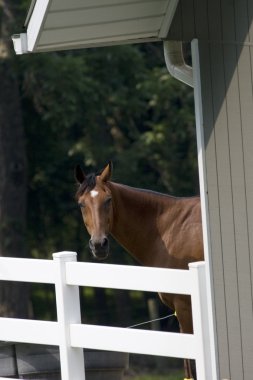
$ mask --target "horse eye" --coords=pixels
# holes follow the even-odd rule
[[[109,197],[105,200],[105,206],[109,206],[110,202],[111,204],[112,199],[113,198]]]
[[[81,208],[84,208],[85,206],[85,204],[81,202],[78,202],[78,206]]]

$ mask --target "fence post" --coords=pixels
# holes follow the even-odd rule
[[[53,253],[53,257],[56,267],[56,274],[55,289],[56,297],[57,315],[59,327],[60,344],[59,344],[61,367],[61,380],[85,380],[83,348],[75,348],[71,347],[70,330],[70,323],[81,323],[79,292],[78,286],[68,285],[66,283],[66,263],[72,261],[76,261],[77,254],[74,252],[66,252]]]
[[[211,342],[210,338],[209,321],[207,298],[206,276],[205,269],[205,262],[197,262],[195,263],[190,263],[189,268],[193,275],[192,280],[194,283],[194,290],[191,298],[194,335],[196,336],[197,342],[197,351],[196,364],[197,376],[199,379],[212,380],[217,380],[217,376],[216,373],[212,373],[212,363],[210,342]]]

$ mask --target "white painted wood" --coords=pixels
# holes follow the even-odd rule
[[[58,323],[54,322],[31,320],[11,318],[0,318],[0,340],[2,341],[19,342],[35,344],[39,344],[58,345],[60,340],[59,330]]]
[[[204,263],[200,264],[196,263],[188,270],[179,270],[102,264],[76,263],[76,252],[60,252],[53,255],[54,259],[50,267],[47,260],[12,259],[0,258],[1,278],[15,280],[15,275],[19,280],[23,278],[25,273],[34,273],[25,279],[38,282],[38,267],[53,271],[49,276],[51,280],[54,272],[53,281],[55,285],[58,322],[53,322],[0,318],[0,340],[40,344],[58,345],[60,350],[62,380],[85,380],[83,353],[83,347],[89,348],[173,357],[194,358],[197,362],[197,370],[199,374],[206,374],[211,370],[208,362],[210,338],[208,332],[204,330],[208,324],[208,314],[206,304],[206,292]],[[192,298],[194,327],[194,335],[188,334],[180,334],[102,326],[82,325],[80,314],[79,285],[150,291],[158,291],[187,294],[191,294]],[[217,380],[213,374],[204,376],[206,380]],[[24,274],[18,273],[21,268]],[[40,279],[45,281],[45,277],[41,276]],[[11,271],[14,266],[16,271]]]
[[[55,281],[55,266],[52,260],[27,259],[0,257],[0,280],[9,281],[33,282],[36,283],[49,283],[53,284]]]
[[[37,0],[35,4],[31,18],[27,28],[27,47],[28,51],[32,52],[36,47],[36,44],[38,39],[41,32],[41,28],[43,27],[43,23],[45,19],[47,10],[48,10],[50,0]]]
[[[157,36],[161,21],[161,16],[149,18],[143,19],[141,23],[139,19],[118,21],[110,24],[100,24],[102,25],[91,24],[78,26],[71,28],[61,28],[53,30],[47,29],[42,32],[38,46],[62,43],[68,44],[70,42],[81,42],[87,44],[89,40],[94,41],[101,39],[110,38],[114,42],[114,36],[124,36],[124,39],[130,39],[134,36],[154,37]]]
[[[158,0],[155,2],[147,2],[144,7],[142,3],[134,3],[109,6],[105,9],[104,7],[96,7],[85,9],[79,9],[66,11],[50,12],[47,14],[46,21],[44,25],[44,29],[71,28],[82,25],[96,25],[99,30],[102,24],[113,23],[127,20],[138,19],[139,23],[143,22],[142,18],[153,18],[158,16],[162,19],[164,15],[166,2],[163,0]]]
[[[129,352],[139,354],[145,354],[162,356],[181,357],[195,359],[197,350],[195,337],[190,334],[170,333],[164,332],[122,328],[90,325],[82,325],[72,324],[70,329],[71,333],[71,342],[73,347],[84,347],[92,349],[98,349],[122,352]]]
[[[167,8],[164,16],[162,22],[158,36],[160,37],[158,38],[165,39],[168,35],[169,29],[173,19],[178,3],[178,0],[169,0],[167,4]]]
[[[168,30],[174,14],[178,0],[110,0],[75,0],[71,1],[63,0],[37,0],[34,9],[30,9],[27,28],[27,38],[28,52],[47,51],[119,44],[142,42],[148,42],[151,40],[159,40],[164,38],[168,35]],[[17,48],[18,53],[25,53],[24,49]],[[17,39],[16,43],[20,44],[20,39]]]
[[[121,5],[128,4],[142,3],[144,7],[146,3],[150,2],[150,0],[70,0],[72,1],[66,0],[53,0],[50,9],[52,11],[68,10],[77,9],[87,8],[102,7],[106,9],[109,6],[116,5],[114,6],[121,4]],[[164,0],[165,3],[169,0]]]
[[[134,4],[138,1],[140,3],[147,3],[151,0],[72,0],[71,2],[68,0],[53,0],[51,5],[50,10],[54,11],[69,10],[79,8],[79,9],[86,8],[102,7],[106,8],[109,6],[121,4],[123,5],[126,4]],[[169,0],[164,0],[165,3]]]
[[[180,294],[190,294],[193,288],[192,273],[188,270],[180,270],[159,268],[155,268],[107,264],[83,263],[78,263],[73,262],[69,263],[66,263],[66,282],[71,285],[75,285],[106,288],[135,290],[156,292],[160,292]]]
[[[68,380],[72,379],[79,380],[85,380],[84,364],[83,349],[71,349],[70,332],[70,325],[73,323],[81,323],[80,303],[79,296],[79,290],[77,286],[70,286],[66,284],[66,275],[65,273],[66,263],[70,261],[76,261],[77,254],[74,252],[62,252],[53,254],[54,261],[57,267],[55,282],[56,301],[57,309],[57,315],[59,327],[59,345],[61,364],[61,380]]]
[[[217,348],[215,320],[212,279],[213,277],[213,272],[211,263],[210,236],[208,204],[206,176],[205,151],[204,133],[201,90],[199,57],[198,46],[198,40],[193,40],[191,46],[192,52],[193,77],[195,108],[196,130],[197,137],[198,159],[200,193],[202,220],[202,226],[204,247],[206,284],[206,304],[208,315],[207,321],[209,325],[205,327],[209,332],[209,336],[210,348],[209,357],[211,368],[211,372],[216,379],[218,378],[217,367]]]
[[[130,44],[148,42],[157,42],[158,39],[149,35],[149,33],[144,33],[142,34],[129,34],[126,40],[126,36],[111,36],[105,37],[101,36],[100,38],[92,39],[83,41],[81,40],[69,42],[66,45],[66,42],[58,43],[52,43],[45,45],[41,45],[36,47],[36,52],[43,52],[73,49],[77,49],[88,48],[103,46],[103,47],[108,46]]]
[[[198,312],[193,312],[193,325],[194,335],[197,341],[197,359],[196,364],[198,376],[200,379],[211,380],[218,380],[216,370],[213,370],[213,362],[212,358],[213,352],[211,348],[211,335],[212,331],[210,331],[208,304],[206,280],[206,268],[204,262],[192,263],[189,265],[190,271],[195,272],[193,278],[195,289],[192,295],[191,301],[192,301],[192,310],[198,310]]]
[[[13,46],[14,44],[14,49],[17,55],[23,54],[28,52],[27,41],[27,34],[25,33],[19,33],[21,34],[16,34],[12,36]]]

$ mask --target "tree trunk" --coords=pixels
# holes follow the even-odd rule
[[[18,82],[15,67],[15,59],[10,39],[13,16],[10,5],[12,1],[4,0],[0,0],[1,27],[0,58],[0,164],[0,256],[17,257],[26,257],[26,251],[25,245],[26,237],[26,162],[24,130],[22,122],[22,118]],[[0,282],[0,315],[11,317],[24,317],[28,316],[29,289],[27,285],[5,282]]]

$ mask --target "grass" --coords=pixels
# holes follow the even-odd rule
[[[123,379],[128,380],[183,380],[184,378],[182,371],[178,371],[173,374],[166,375],[152,374],[144,374],[133,376],[128,377],[128,376]]]
[[[131,378],[133,380],[181,380],[183,379],[182,376],[178,377],[179,376],[170,376],[160,375],[162,376],[156,375],[142,375],[140,376],[139,376]]]

